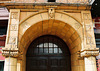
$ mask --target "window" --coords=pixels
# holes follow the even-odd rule
[[[48,2],[56,2],[56,0],[48,0]]]
[[[66,50],[67,49],[68,50],[68,48],[66,44],[58,37],[50,35],[44,35],[46,36],[42,36],[36,39],[30,44],[27,54],[31,56],[32,55],[46,55],[50,54],[50,55],[54,54],[58,54],[63,55],[61,54],[66,53],[65,49]],[[67,54],[68,53],[70,52],[67,52]],[[65,48],[64,49],[64,47],[65,47]]]

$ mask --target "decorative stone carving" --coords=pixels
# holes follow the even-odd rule
[[[13,57],[18,57],[19,56],[19,52],[17,46],[18,45],[11,45],[9,48],[5,47],[6,48],[2,48],[2,55],[6,57],[10,57],[8,56]]]
[[[19,20],[17,19],[11,19],[11,23],[9,24],[18,24],[19,22]]]
[[[11,18],[14,19],[18,19],[18,12],[12,12],[11,14]]]
[[[50,18],[54,18],[55,14],[55,9],[53,8],[49,8],[49,16]]]
[[[84,13],[83,15],[85,20],[90,20],[91,18],[91,17],[90,13]]]
[[[99,54],[99,48],[85,48],[81,51],[77,52],[79,59],[85,57],[94,56],[98,56]]]
[[[93,38],[91,37],[87,37],[86,39],[86,43],[89,44],[93,44]]]
[[[18,26],[16,25],[10,25],[10,30],[13,31],[17,31],[18,30]]]
[[[86,25],[86,31],[91,31],[93,29],[92,26],[93,25]]]
[[[17,41],[16,37],[9,37],[9,41],[8,44],[16,44],[16,39]]]
[[[10,57],[8,56],[13,57],[18,57],[19,55],[18,54],[18,50],[2,50],[2,55],[6,57]]]

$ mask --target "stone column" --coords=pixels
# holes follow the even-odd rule
[[[93,56],[89,56],[91,57],[84,57],[85,67],[85,71],[97,71],[96,62],[96,58]]]
[[[84,59],[84,61],[85,71],[97,71],[96,62],[96,57],[99,53],[98,49],[99,50],[98,48],[94,48],[88,49],[90,48],[86,48],[79,53],[80,55],[79,54],[80,58]]]
[[[19,55],[18,53],[19,53],[17,48],[13,50],[9,50],[8,48],[8,50],[5,48],[3,48],[3,50],[2,55],[5,56],[5,62],[4,67],[4,71],[17,71],[17,59]]]
[[[17,71],[17,58],[9,57],[5,58],[5,60],[4,71]]]

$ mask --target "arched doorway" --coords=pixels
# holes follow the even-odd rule
[[[65,42],[58,37],[57,36],[45,35],[46,36],[42,36],[34,40],[30,45],[27,51],[26,58],[26,71],[71,71],[71,62],[69,49]]]

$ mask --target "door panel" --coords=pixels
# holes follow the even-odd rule
[[[27,57],[27,61],[28,60],[26,67],[27,65],[27,71],[47,71],[47,67],[48,59],[47,57]]]

